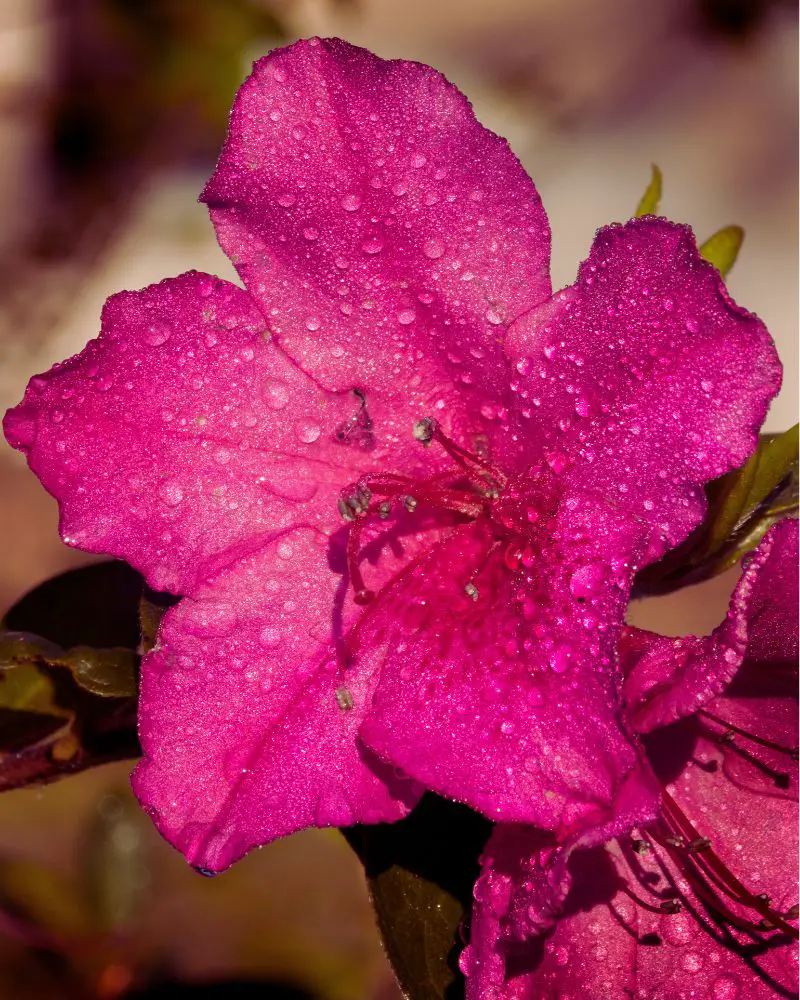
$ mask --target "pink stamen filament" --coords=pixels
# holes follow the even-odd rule
[[[687,842],[687,846],[679,846],[670,842],[656,831],[651,831],[654,838],[671,856],[681,871],[693,885],[701,898],[733,923],[746,929],[760,932],[766,929],[736,916],[708,887],[706,880],[710,881],[722,892],[735,902],[747,908],[755,910],[764,920],[798,939],[798,930],[790,924],[762,898],[749,891],[708,845],[693,852],[688,847],[693,843],[702,843],[704,840],[669,793],[662,791],[664,818],[673,837]]]
[[[788,747],[778,743],[753,734],[730,723],[710,712],[705,709],[699,709],[697,714],[710,720],[725,728],[726,731],[733,733],[761,746],[792,757],[796,758],[798,751],[798,747]]]

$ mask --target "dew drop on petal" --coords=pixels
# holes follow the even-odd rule
[[[272,626],[268,626],[263,629],[259,636],[259,640],[262,646],[266,648],[275,648],[280,644],[281,638],[280,630]]]
[[[721,975],[712,983],[711,994],[712,1000],[738,1000],[741,994],[741,982],[736,976],[730,975]]]
[[[489,307],[485,313],[485,317],[488,322],[493,325],[498,325],[502,323],[502,315],[493,307]]]
[[[159,346],[165,343],[171,335],[172,331],[170,324],[163,320],[157,320],[147,329],[144,335],[144,339],[147,344],[151,346]]]
[[[397,317],[398,321],[401,325],[408,325],[414,322],[415,317],[415,313],[412,309],[401,310]]]
[[[369,255],[374,255],[381,252],[385,243],[379,238],[373,237],[366,240],[362,243],[362,250]]]
[[[168,479],[163,482],[159,488],[158,493],[160,499],[169,506],[177,507],[184,499],[184,494],[182,489],[177,481],[173,479]]]
[[[288,208],[292,206],[296,203],[296,196],[290,192],[284,192],[278,195],[277,200],[278,203],[281,207]]]
[[[341,201],[342,208],[349,212],[357,211],[361,207],[362,199],[358,194],[351,193],[344,196]]]
[[[266,386],[265,395],[266,403],[271,409],[278,410],[282,409],[288,404],[290,396],[288,389],[282,382],[271,382]]]
[[[429,259],[436,259],[441,258],[444,253],[445,249],[444,243],[438,239],[433,239],[426,241],[422,250]]]
[[[317,441],[321,433],[320,427],[315,423],[308,421],[300,421],[295,427],[295,432],[300,441],[307,444]]]

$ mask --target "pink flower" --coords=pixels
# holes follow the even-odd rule
[[[548,225],[538,194],[506,143],[478,124],[465,97],[428,66],[381,59],[340,41],[311,40],[260,59],[237,97],[225,146],[202,199],[246,289],[196,272],[109,299],[99,337],[77,356],[32,381],[23,402],[6,417],[6,434],[61,504],[62,535],[69,544],[122,557],[142,571],[151,585],[184,597],[162,622],[157,647],[143,663],[140,730],[144,754],[133,787],[163,833],[195,865],[218,871],[253,847],[302,827],[397,819],[413,805],[423,786],[468,803],[495,819],[536,824],[565,838],[642,823],[656,813],[659,793],[621,711],[618,648],[633,573],[683,539],[705,513],[703,484],[745,461],[781,377],[774,347],[761,321],[732,302],[717,272],[700,258],[690,229],[651,217],[601,230],[573,286],[551,296]]]
[[[796,995],[797,843],[797,788],[798,522],[785,520],[772,529],[744,570],[725,621],[709,637],[672,639],[628,628],[621,644],[627,721],[641,735],[648,761],[663,789],[659,820],[636,830],[617,828],[615,840],[595,830],[580,844],[555,845],[553,837],[521,824],[498,824],[488,845],[475,892],[471,945],[462,957],[468,977],[467,999],[544,1000],[551,998],[700,997],[712,1000],[755,1000]]]

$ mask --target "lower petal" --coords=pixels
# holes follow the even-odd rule
[[[358,731],[375,684],[368,671],[347,669],[337,651],[336,637],[355,615],[343,574],[331,568],[331,539],[311,529],[299,529],[278,538],[169,611],[161,625],[157,647],[143,660],[140,733],[145,756],[133,775],[134,790],[164,836],[196,866],[213,871],[224,869],[252,848],[307,826],[340,826],[360,822],[393,821],[405,815],[418,796],[412,782],[400,779],[359,742]]]

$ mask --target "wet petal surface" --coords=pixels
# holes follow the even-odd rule
[[[797,625],[798,585],[797,581],[798,537],[797,521],[785,520],[772,528],[749,561],[735,590],[726,619],[710,636],[672,638],[632,628],[625,629],[620,644],[620,654],[625,680],[623,691],[630,723],[639,732],[646,732],[691,714],[726,689],[739,670],[745,655],[752,661],[790,663],[797,658]]]
[[[5,417],[7,439],[26,454],[33,470],[61,505],[61,538],[78,548],[122,557],[143,572],[154,589],[190,593],[214,568],[258,547],[269,534],[295,523],[337,524],[336,499],[339,490],[377,458],[375,435],[360,428],[362,401],[351,394],[324,393],[267,339],[264,321],[244,291],[229,283],[195,272],[137,291],[113,295],[104,308],[101,334],[78,355],[31,381],[23,402]]]
[[[354,656],[367,669],[381,669],[374,709],[365,721],[362,734],[377,753],[436,791],[468,803],[491,818],[532,822],[547,828],[568,828],[596,810],[608,808],[620,779],[633,765],[636,755],[621,723],[614,646],[620,631],[632,569],[642,537],[641,525],[615,514],[601,500],[582,495],[539,494],[530,510],[537,520],[526,537],[498,537],[492,522],[484,519],[454,530],[452,536],[420,558],[380,595],[354,633]],[[527,499],[516,511],[528,509]]]
[[[526,446],[546,455],[551,466],[580,484],[594,488],[652,525],[654,558],[683,539],[699,521],[706,507],[702,484],[742,464],[753,449],[770,400],[779,388],[781,371],[774,346],[761,321],[732,302],[716,269],[701,259],[689,228],[652,217],[600,230],[575,284],[520,320],[511,329],[505,345],[521,376],[518,398],[531,415],[531,432]]]
[[[492,427],[505,406],[510,369],[500,347],[506,324],[549,296],[549,228],[536,190],[506,142],[479,125],[466,98],[437,72],[414,62],[384,60],[342,41],[313,39],[276,51],[259,61],[236,99],[227,140],[216,170],[203,195],[221,242],[283,347],[324,385],[341,390],[355,385],[396,398],[399,405],[421,417],[432,411],[450,425],[457,418],[462,434]]]
[[[374,679],[367,671],[347,669],[339,644],[355,613],[343,572],[343,554],[321,533],[307,528],[285,533],[168,612],[159,631],[158,646],[143,660],[139,731],[145,756],[133,775],[134,790],[164,836],[194,865],[217,872],[256,846],[307,826],[333,826],[395,820],[404,815],[419,795],[412,782],[398,778],[359,742],[357,731],[372,698]]]

